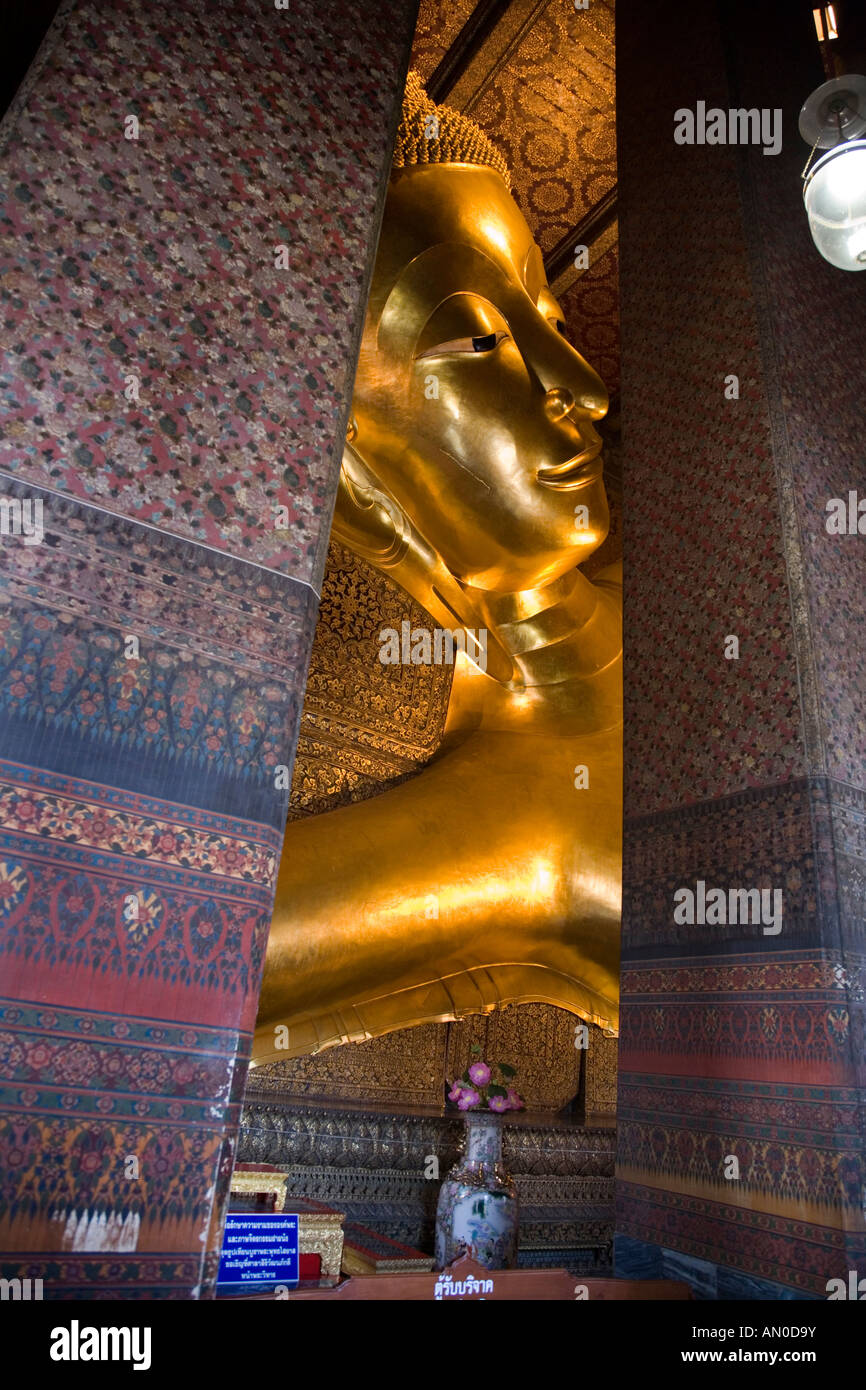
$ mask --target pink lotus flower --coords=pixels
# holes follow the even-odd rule
[[[463,1087],[461,1096],[458,1101],[458,1108],[462,1110],[468,1110],[476,1107],[479,1103],[480,1097],[477,1091],[471,1088]]]
[[[485,1062],[475,1062],[468,1068],[468,1073],[473,1083],[477,1086],[484,1086],[489,1082],[491,1073],[490,1068]]]
[[[453,1102],[459,1101],[462,1091],[462,1087],[459,1083],[454,1082],[448,1094],[448,1099]]]
[[[503,1113],[509,1109],[507,1098],[500,1096],[493,1096],[488,1100],[489,1109],[497,1113]]]
[[[508,1109],[517,1110],[524,1108],[524,1103],[521,1097],[513,1088],[509,1088],[506,1099],[506,1104]]]

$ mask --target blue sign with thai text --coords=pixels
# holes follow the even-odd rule
[[[299,1277],[299,1217],[297,1213],[249,1213],[229,1212],[226,1218],[218,1277],[219,1284],[297,1284]]]

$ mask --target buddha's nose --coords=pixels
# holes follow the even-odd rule
[[[545,409],[549,418],[555,423],[572,413],[575,403],[573,393],[563,388],[555,388],[546,392],[545,401]]]
[[[589,418],[595,420],[603,418],[608,409],[608,396],[602,382],[593,372],[594,381],[588,381],[577,398],[572,391],[562,387],[552,388],[545,393],[545,410],[549,418],[555,423],[569,416],[576,420]]]

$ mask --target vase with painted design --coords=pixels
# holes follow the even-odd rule
[[[443,1182],[438,1199],[435,1240],[436,1268],[444,1269],[468,1249],[479,1264],[490,1270],[512,1268],[517,1264],[518,1202],[516,1188],[502,1161],[502,1119],[491,1111],[467,1112],[465,1153]]]

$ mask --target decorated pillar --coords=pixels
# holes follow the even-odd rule
[[[862,403],[866,397],[866,276],[831,268],[812,245],[802,205],[800,173],[809,154],[796,129],[800,105],[824,79],[810,9],[781,4],[621,6],[617,16],[625,497],[626,806],[622,1039],[620,1044],[617,1273],[685,1278],[710,1298],[823,1298],[864,1264],[863,1034],[866,729],[864,722],[866,536],[828,532],[832,500],[866,494]]]
[[[2,1065],[0,1244],[3,1276],[42,1277],[45,1297],[198,1297],[211,1288],[283,831],[294,748],[360,331],[415,12],[411,0],[364,6],[358,0],[142,5],[65,0],[2,128],[3,339],[0,504],[3,652],[0,673],[0,1058]]]

